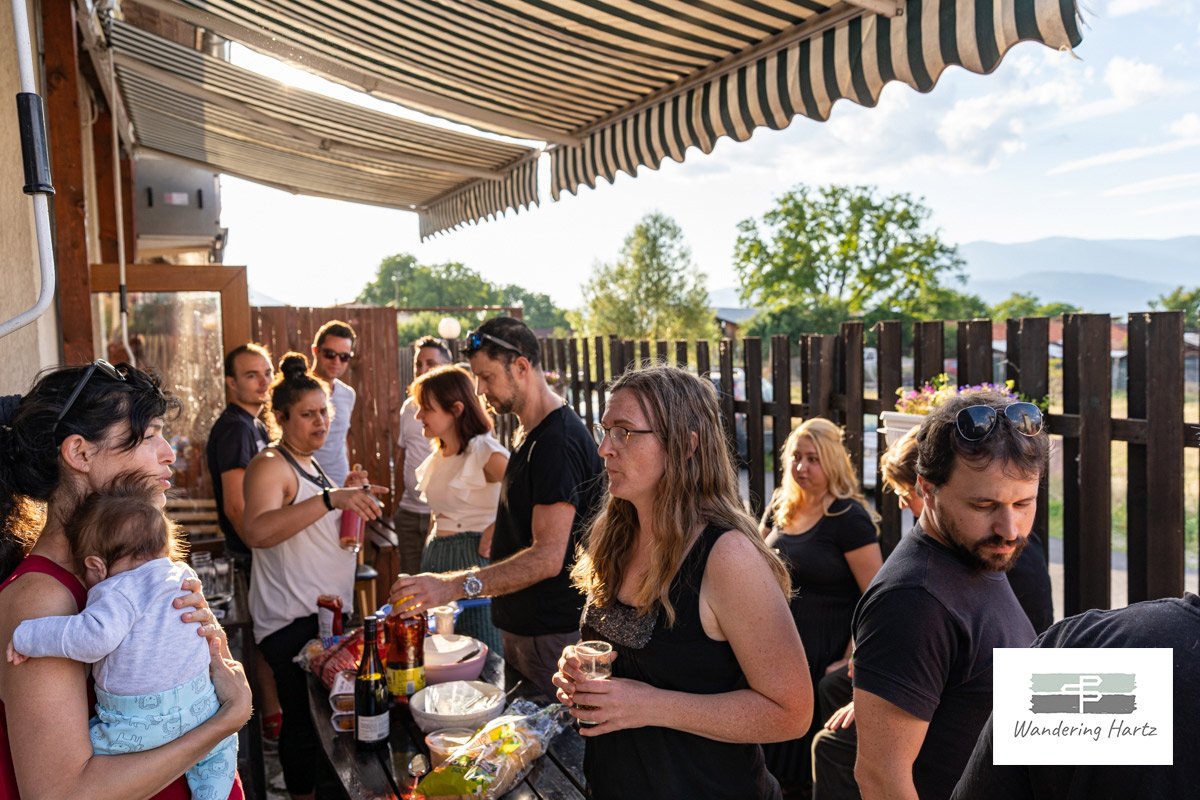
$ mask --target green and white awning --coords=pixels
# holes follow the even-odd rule
[[[377,112],[289,86],[119,22],[113,22],[109,31],[110,49],[138,149],[198,162],[219,171],[297,193],[418,211],[423,235],[484,218],[537,203],[536,169],[538,149],[466,134]]]
[[[1081,41],[1074,0],[736,0],[182,0],[138,0],[148,6],[354,88],[433,115],[495,133],[549,143],[553,198],[642,166],[656,168],[667,157],[681,162],[691,147],[707,153],[722,136],[744,141],[757,127],[784,128],[799,115],[824,121],[837,99],[874,106],[884,85],[895,80],[927,93],[947,67],[955,64],[977,73],[989,73],[1016,42],[1035,41],[1057,49],[1073,48]],[[441,214],[422,233],[453,227],[454,219],[480,218],[467,198],[472,187],[462,185],[439,198]]]

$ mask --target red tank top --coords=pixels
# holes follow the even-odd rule
[[[46,574],[60,582],[72,595],[78,608],[82,609],[86,605],[87,593],[81,582],[72,574],[50,559],[37,555],[30,555],[25,558],[17,568],[0,586],[0,593],[23,574],[32,573]],[[0,701],[0,800],[20,800],[9,742],[4,704]],[[185,778],[182,776],[152,798],[152,800],[190,800],[191,794]],[[239,776],[235,776],[235,782],[228,800],[245,800]],[[94,695],[89,677],[89,703],[94,705]]]

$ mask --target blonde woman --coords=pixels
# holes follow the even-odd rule
[[[809,660],[810,679],[815,688],[824,675],[846,664],[851,651],[850,624],[855,605],[883,563],[875,517],[867,508],[839,426],[823,418],[813,418],[794,428],[783,447],[783,482],[774,494],[759,528],[768,546],[780,554],[787,565],[795,592],[790,602],[792,615]],[[785,797],[807,797],[811,790],[811,736],[815,729],[799,739],[765,747],[768,765],[783,787]]]
[[[789,579],[782,563],[755,532],[754,522],[742,509],[735,475],[720,426],[715,392],[708,382],[672,366],[628,372],[616,381],[597,436],[609,481],[605,503],[590,528],[588,543],[571,573],[577,586],[587,594],[582,627],[583,639],[611,642],[615,653],[611,680],[587,680],[572,647],[566,648],[555,678],[559,699],[571,707],[587,743],[583,768],[594,800],[653,796],[659,800],[706,798],[779,799],[778,783],[768,774],[758,742],[787,740],[807,731],[812,714],[812,693],[802,644],[788,612]]]

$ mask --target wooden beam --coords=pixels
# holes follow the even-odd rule
[[[66,2],[47,2],[42,4],[42,20],[46,82],[46,112],[50,151],[56,194],[53,201],[58,284],[59,316],[65,364],[77,364],[92,361],[95,352],[92,331],[92,313],[85,218],[86,202],[84,187],[83,119],[80,106],[80,70],[74,5]]]
[[[844,0],[847,4],[859,7],[889,18],[898,16],[903,14],[904,8],[904,2],[901,0]]]
[[[119,200],[114,195],[114,186],[112,148],[112,118],[110,110],[106,108],[97,112],[92,124],[93,158],[97,197],[97,214],[100,248],[99,256],[103,262],[114,263],[118,260],[118,235],[116,215],[116,204]]]
[[[252,340],[246,268],[233,266],[135,264],[127,266],[126,275],[129,292],[171,292],[202,291],[219,292],[222,317],[222,335],[225,352]],[[92,292],[118,292],[118,266],[114,264],[95,264],[90,267]]]

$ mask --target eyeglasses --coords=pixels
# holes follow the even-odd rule
[[[490,334],[484,333],[477,331],[472,331],[467,334],[464,352],[468,356],[472,355],[483,347],[486,340],[520,355],[528,357],[522,349],[511,343]]]
[[[959,434],[965,441],[978,442],[987,437],[995,428],[1000,415],[997,409],[988,405],[978,405],[967,407],[959,411],[956,417],[956,426]],[[1016,402],[1005,407],[1002,412],[1011,424],[1016,432],[1028,437],[1037,436],[1044,428],[1044,418],[1038,406],[1028,402]]]
[[[655,431],[648,429],[629,429],[622,426],[612,426],[607,428],[600,423],[593,423],[591,428],[596,445],[601,446],[608,437],[615,448],[623,448],[627,445],[630,436],[636,434],[649,434]]]
[[[336,359],[344,363],[348,363],[353,357],[353,352],[341,352],[328,348],[321,348],[321,354],[323,358],[331,360]]]
[[[52,429],[52,434],[69,412],[93,374],[98,370],[113,379],[122,382],[126,381],[126,376],[110,363],[102,359],[97,359],[89,365],[75,385],[58,415]]]

